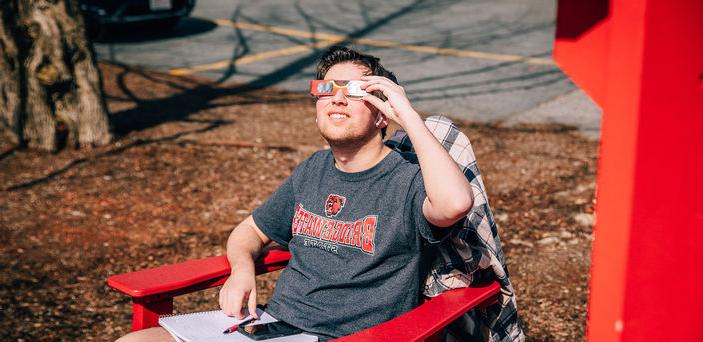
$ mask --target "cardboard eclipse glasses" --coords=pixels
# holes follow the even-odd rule
[[[319,97],[333,96],[337,91],[341,90],[346,97],[354,99],[360,99],[369,94],[365,91],[361,89],[361,85],[366,81],[356,80],[310,80],[310,93],[312,96]]]

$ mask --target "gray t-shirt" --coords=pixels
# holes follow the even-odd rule
[[[422,204],[426,196],[419,166],[409,162],[395,150],[371,169],[355,173],[346,173],[337,169],[330,149],[317,152],[298,166],[292,174],[264,204],[253,212],[254,222],[270,239],[288,247],[291,253],[291,260],[280,276],[267,310],[275,317],[310,332],[326,337],[341,337],[376,325],[403,314],[417,306],[420,293],[420,282],[426,266],[427,254],[420,255],[426,242],[436,242],[433,236],[433,228],[422,215]]]

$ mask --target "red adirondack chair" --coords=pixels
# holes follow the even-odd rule
[[[133,314],[132,327],[134,331],[157,326],[159,315],[171,314],[173,310],[173,297],[221,285],[230,276],[230,264],[224,255],[212,257],[111,276],[107,279],[110,286],[132,297],[133,305]],[[376,326],[334,341],[373,341],[377,340],[392,341],[424,341],[438,338],[442,328],[472,308],[481,307],[495,303],[498,299],[500,288],[499,283],[495,282],[485,287],[473,287],[448,291],[437,297],[427,300],[418,307],[399,317]],[[289,252],[281,247],[268,247],[256,263],[256,274],[262,274],[284,268],[290,258]]]

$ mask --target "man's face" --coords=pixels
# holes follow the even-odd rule
[[[346,147],[359,146],[369,141],[379,134],[379,128],[375,124],[379,111],[369,103],[360,99],[352,99],[345,97],[342,91],[337,91],[334,95],[322,99],[318,99],[316,103],[317,117],[317,124],[321,134],[331,146],[342,146]],[[368,68],[352,63],[340,63],[331,67],[323,79],[342,80],[358,80],[363,76],[368,74]]]

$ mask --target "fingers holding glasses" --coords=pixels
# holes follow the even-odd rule
[[[362,85],[363,90],[369,93],[373,91],[380,91],[388,99],[385,102],[375,96],[370,95],[362,98],[375,106],[391,119],[404,127],[404,118],[410,115],[418,115],[414,110],[405,92],[404,88],[385,77],[377,76],[365,76],[360,79],[367,82]]]
[[[360,87],[365,91],[369,93],[376,90],[381,91],[388,100],[394,102],[400,101],[405,102],[409,105],[406,94],[404,88],[397,84],[387,78],[379,76],[364,76],[360,79],[366,82]]]
[[[361,98],[365,101],[371,104],[378,109],[384,115],[388,118],[396,122],[402,126],[402,124],[395,111],[391,105],[388,101],[384,101],[377,97],[373,95],[368,95]]]

